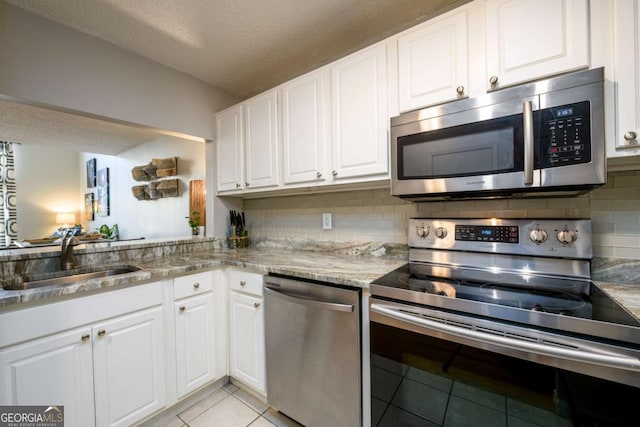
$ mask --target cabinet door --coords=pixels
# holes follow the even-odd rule
[[[468,89],[468,58],[467,35],[468,11],[463,9],[451,15],[431,21],[405,34],[398,39],[398,62],[399,108],[401,112],[413,110],[422,107],[465,97]]]
[[[264,311],[262,305],[262,299],[253,297],[235,292],[230,292],[230,299],[229,325],[230,355],[230,375],[261,392],[265,393],[266,387],[265,378],[265,370]]]
[[[246,164],[246,178],[245,186],[249,189],[270,186],[278,185],[278,157],[277,122],[277,98],[275,89],[246,101],[244,105]]]
[[[325,123],[328,118],[325,113],[328,100],[326,94],[326,85],[324,75],[324,68],[320,70],[284,84],[281,89],[282,97],[282,139],[284,163],[283,168],[283,180],[285,184],[305,182],[317,182],[325,179],[325,152],[327,136],[325,130]]]
[[[74,426],[81,427],[94,425],[93,371],[92,360],[91,332],[88,327],[59,334],[10,347],[0,351],[0,405],[63,405],[65,413],[65,426]]]
[[[640,0],[618,0],[614,3],[615,13],[615,53],[616,63],[615,72],[617,83],[617,112],[618,118],[615,147],[614,151],[609,153],[609,157],[624,155],[640,155],[640,146],[639,142],[640,130],[640,33],[637,29],[640,24]]]
[[[94,369],[96,416],[96,425],[101,426],[128,426],[165,406],[163,323],[162,308],[158,307],[123,316],[95,325],[92,329],[94,344]]]
[[[495,84],[487,83],[488,87],[496,88],[559,73],[589,67],[589,57],[587,0],[489,0],[486,5],[487,33],[487,69],[489,77],[497,79]]]
[[[338,179],[380,174],[388,174],[388,131],[386,53],[386,45],[381,43],[337,62],[331,66],[332,97],[332,158],[333,162],[332,173],[334,179]]]
[[[216,359],[215,354],[214,305],[212,293],[210,292],[201,295],[188,298],[174,303],[175,315],[176,339],[177,385],[179,398],[183,396],[215,378]]]
[[[219,113],[216,115],[217,129],[216,153],[217,153],[216,165],[217,181],[217,191],[223,191],[237,190],[243,187],[244,180],[243,161],[243,112],[242,105],[238,105]]]

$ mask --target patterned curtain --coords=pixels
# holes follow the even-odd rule
[[[0,246],[9,246],[13,241],[17,240],[17,224],[16,201],[16,191],[15,168],[13,149],[13,144],[9,142],[0,141]]]

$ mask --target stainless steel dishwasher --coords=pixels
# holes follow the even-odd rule
[[[320,283],[270,276],[265,279],[265,319],[266,341],[267,397],[269,405],[298,422],[309,427],[332,426],[361,426],[361,370],[360,289],[342,288]]]

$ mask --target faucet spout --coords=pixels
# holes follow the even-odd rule
[[[74,228],[69,228],[64,231],[61,241],[61,266],[63,270],[70,270],[74,268],[73,247],[80,243],[78,239],[74,235]]]

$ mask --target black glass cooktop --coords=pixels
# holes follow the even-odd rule
[[[429,301],[436,302],[439,307],[447,308],[448,304],[443,300],[439,301],[437,297],[485,303],[526,310],[577,318],[581,318],[636,327],[640,327],[639,321],[593,283],[588,281],[586,293],[575,293],[554,289],[541,289],[533,283],[531,287],[514,286],[504,282],[504,277],[500,276],[500,283],[482,282],[470,280],[471,274],[463,268],[445,271],[448,277],[428,276],[410,273],[409,263],[372,282],[371,295],[389,297],[389,293],[381,290],[385,288],[392,288],[405,292],[395,292],[393,298],[416,302],[420,300],[411,295],[427,294],[434,296]]]

